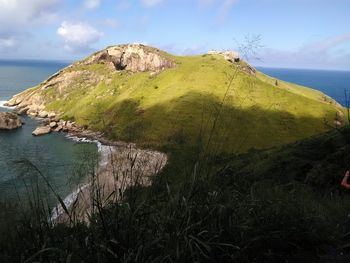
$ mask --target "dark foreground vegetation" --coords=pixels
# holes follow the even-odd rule
[[[348,167],[350,158],[350,129],[344,129],[276,149],[261,151],[252,151],[241,156],[199,157],[189,151],[185,155],[173,154],[169,165],[162,174],[155,178],[152,186],[145,189],[136,186],[128,190],[120,202],[103,208],[97,199],[95,206],[96,210],[89,223],[54,224],[48,220],[50,208],[35,195],[27,197],[32,205],[28,212],[21,210],[13,202],[10,204],[2,203],[0,211],[0,262],[346,262],[346,256],[350,241],[349,233],[350,229],[350,193],[342,192],[339,186],[340,180]]]

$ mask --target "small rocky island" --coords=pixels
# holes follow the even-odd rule
[[[13,113],[7,112],[0,112],[0,130],[11,130],[16,129],[22,126],[22,122],[19,116]]]

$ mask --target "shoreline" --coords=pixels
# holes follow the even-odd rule
[[[94,200],[95,191],[99,193],[101,202],[106,204],[111,201],[116,201],[122,198],[123,192],[130,186],[136,185],[148,186],[151,182],[150,177],[156,175],[164,168],[168,161],[168,156],[164,153],[147,149],[138,148],[135,143],[129,143],[105,139],[101,133],[83,129],[78,132],[78,130],[68,131],[65,137],[70,140],[80,143],[93,143],[97,145],[98,155],[98,162],[94,170],[95,178],[86,178],[86,182],[81,184],[71,193],[64,198],[63,201],[72,217],[76,220],[88,222],[90,211],[94,210]],[[66,223],[70,220],[60,203],[52,209],[50,218],[51,222],[58,223]]]
[[[14,107],[6,106],[5,104],[9,103],[7,102],[9,101],[0,101],[0,108],[9,109],[14,109]]]
[[[63,199],[63,202],[68,210],[69,209],[74,203],[78,197],[81,191],[82,191],[90,185],[89,181],[84,183],[78,184],[74,191],[69,194]],[[96,144],[97,148],[97,151],[100,152],[102,144],[97,140],[92,140],[82,137],[72,136],[68,134],[67,133],[64,137],[72,141],[74,141],[80,143],[92,143]],[[59,202],[52,210],[49,219],[50,222],[54,222],[62,216],[65,212],[61,204]],[[100,164],[97,165],[100,166]]]
[[[116,202],[122,198],[124,192],[128,187],[138,185],[147,186],[151,184],[151,177],[158,174],[168,162],[168,156],[164,153],[148,149],[139,149],[135,143],[128,143],[120,141],[112,141],[105,138],[103,132],[97,132],[89,130],[77,125],[75,122],[59,119],[57,114],[53,112],[46,112],[43,110],[33,115],[30,110],[22,111],[23,107],[4,101],[3,103],[5,107],[10,109],[19,115],[25,115],[38,121],[38,128],[43,127],[49,127],[49,132],[54,132],[63,133],[67,139],[81,143],[96,143],[98,150],[98,162],[94,165],[93,176],[85,175],[86,182],[78,185],[71,193],[64,197],[63,202],[68,210],[70,215],[68,216],[59,202],[51,211],[49,220],[54,223],[66,223],[70,221],[73,216],[76,220],[88,222],[89,215],[94,211],[95,202],[96,197],[102,206],[111,202]],[[55,122],[55,127],[51,127],[51,122]],[[40,116],[42,112],[45,112],[45,117]],[[45,136],[47,133],[39,134]]]

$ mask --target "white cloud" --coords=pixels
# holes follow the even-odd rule
[[[64,48],[71,52],[83,52],[87,51],[91,49],[91,45],[99,41],[103,34],[89,24],[80,22],[76,22],[76,23],[64,21],[58,29],[56,33],[63,38],[65,43]]]
[[[99,7],[101,3],[101,0],[85,0],[85,3],[84,4],[86,8],[91,9],[95,9]]]
[[[150,6],[148,7],[154,6],[159,4],[164,0],[141,0],[141,2],[146,6]]]
[[[0,52],[6,52],[17,49],[19,44],[17,40],[13,37],[0,37]]]
[[[311,52],[315,53],[316,52],[325,52],[343,43],[350,42],[350,33],[347,33],[333,37],[331,37],[303,46],[300,51]]]
[[[287,67],[296,68],[310,68],[327,69],[331,68],[336,69],[343,69],[350,70],[350,53],[344,51],[339,53],[339,46],[350,42],[350,33],[344,34],[324,39],[304,45],[294,50],[269,49],[267,48],[260,51],[258,56],[261,61],[256,61],[255,64],[261,66]]]
[[[58,4],[64,0],[0,0],[0,52],[7,52],[16,51],[21,44],[26,42],[27,39],[33,31],[33,26],[50,24],[57,19],[57,12],[56,14]]]
[[[54,8],[58,3],[63,1],[57,0],[0,0],[0,28],[6,27],[10,25],[12,27],[27,24],[25,23],[36,21],[46,17],[51,17],[54,12]]]

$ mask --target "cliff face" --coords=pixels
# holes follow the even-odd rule
[[[260,149],[288,143],[327,131],[332,125],[340,126],[344,124],[343,109],[339,104],[321,92],[281,81],[275,86],[276,80],[257,71],[239,58],[239,54],[235,52],[218,52],[197,56],[174,56],[157,49],[141,45],[120,45],[106,48],[62,70],[40,84],[13,97],[8,104],[15,107],[19,113],[35,117],[49,118],[48,123],[57,126],[54,131],[66,130],[66,122],[95,131],[102,132],[111,139],[130,141],[157,147],[172,145],[194,145],[200,133],[203,141],[208,139],[216,113],[220,113],[220,123],[216,124],[215,138],[211,139],[214,147],[226,152],[243,152],[253,147]]]
[[[133,72],[159,71],[176,66],[175,62],[166,57],[163,52],[157,49],[148,47],[141,45],[133,44],[135,45],[123,45],[110,47],[102,51],[95,54],[82,63],[87,65],[92,64],[106,64],[113,68],[117,70],[127,70]]]

